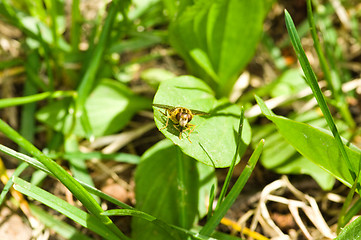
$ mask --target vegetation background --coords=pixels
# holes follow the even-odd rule
[[[360,142],[361,2],[354,0],[256,1],[234,0],[122,0],[104,1],[24,0],[20,1],[2,0],[0,6],[0,171],[2,187],[0,198],[0,239],[272,239],[353,239],[360,235],[358,214],[361,208],[359,171],[361,155]],[[170,119],[168,125],[165,111],[179,106],[209,114],[193,116],[194,131],[182,129]],[[168,105],[163,108],[151,104]]]

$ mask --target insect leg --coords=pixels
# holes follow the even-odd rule
[[[166,125],[159,130],[161,130],[165,129],[168,125],[169,119],[171,117],[167,116]]]
[[[192,124],[188,124],[187,126],[187,130],[189,130],[189,134],[188,132],[189,136],[194,130],[196,126],[197,125]]]
[[[167,116],[166,111],[165,113],[158,109],[159,113],[160,112],[165,116]]]
[[[179,139],[181,139],[183,129],[181,128],[180,130],[175,124],[174,127],[175,128],[180,132]]]
[[[192,143],[189,137],[191,133],[192,133],[196,126],[197,125],[191,124],[188,123],[187,126],[188,127],[184,130],[189,130],[187,137],[187,138],[190,142],[191,143]]]

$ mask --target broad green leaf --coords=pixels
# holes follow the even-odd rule
[[[230,92],[235,82],[241,71],[249,61],[253,55],[262,32],[262,24],[265,12],[265,8],[264,1],[216,0],[198,0],[194,5],[189,7],[171,24],[170,31],[170,41],[172,45],[185,60],[188,67],[194,75],[200,77],[212,85],[216,91],[218,96],[227,96]],[[200,54],[195,54],[195,50]]]
[[[143,98],[132,93],[130,89],[118,82],[111,80],[104,79],[97,86],[87,100],[85,105],[89,120],[95,136],[100,136],[114,133],[122,129],[129,121],[134,114],[138,111],[150,107],[150,100]],[[69,105],[69,101],[65,100],[53,102],[41,109],[37,114],[37,119],[47,124],[57,130],[65,133],[69,130],[72,120],[72,116],[68,113]],[[84,132],[80,122],[76,123],[75,133],[80,136],[84,136]],[[65,121],[65,127],[63,125]]]
[[[136,208],[157,218],[169,224],[180,226],[181,222],[180,209],[184,208],[187,209],[186,215],[187,229],[191,228],[199,218],[205,215],[206,207],[205,203],[207,202],[205,193],[209,193],[212,184],[216,184],[213,168],[204,165],[185,155],[172,143],[168,139],[160,142],[145,152],[135,174],[136,190]],[[168,233],[156,226],[138,218],[132,218],[133,239],[171,239]],[[179,161],[184,167],[184,182],[179,184],[178,169]],[[180,184],[184,190],[185,198],[181,199],[178,194]],[[203,213],[200,217],[198,213]]]
[[[307,124],[295,121],[276,115],[271,112],[260,98],[256,97],[256,99],[262,111],[266,116],[270,120],[276,125],[281,135],[300,153],[305,157],[312,161],[346,185],[351,187],[353,183],[353,179],[350,173],[350,171],[357,173],[359,168],[359,163],[361,159],[361,151],[353,145],[349,147],[345,146],[346,152],[353,167],[352,169],[348,169],[347,165],[340,152],[335,139],[329,132],[323,129],[315,128]]]
[[[254,146],[261,138],[265,138],[265,144],[261,159],[262,165],[280,174],[305,174],[309,175],[325,190],[329,190],[332,188],[335,181],[333,176],[308,159],[299,154],[295,148],[287,142],[277,130],[274,124],[270,124],[266,125],[263,125],[257,128],[253,128],[254,135],[252,139]],[[291,116],[289,117],[296,121],[307,123],[313,126],[320,127],[325,127],[327,126],[325,121],[320,114],[315,111],[310,111],[301,115]],[[346,129],[344,127],[339,130]]]
[[[93,91],[87,100],[85,105],[94,133],[105,135],[118,131],[124,127],[135,113],[143,109],[150,108],[151,101],[134,94],[124,85],[115,81],[109,80],[103,80]]]
[[[193,132],[189,135],[189,131],[184,131],[179,140],[180,133],[175,127],[170,119],[168,125],[165,129],[167,118],[164,114],[165,110],[154,106],[154,117],[157,127],[161,130],[163,134],[181,148],[184,153],[207,165],[217,167],[229,167],[236,151],[236,142],[240,113],[241,111],[239,106],[230,103],[225,100],[216,100],[211,89],[202,81],[196,78],[189,76],[182,76],[161,83],[154,99],[155,104],[169,105],[175,107],[183,107],[208,113],[210,115],[202,116],[195,115],[191,122],[195,127]],[[245,119],[242,135],[242,142],[239,151],[239,155],[242,156],[247,146],[250,142],[251,135],[250,126]],[[235,163],[239,163],[239,157]]]
[[[357,239],[361,239],[361,230],[360,232],[361,226],[361,217],[356,217],[358,218],[344,228],[339,235],[335,240],[342,240]]]

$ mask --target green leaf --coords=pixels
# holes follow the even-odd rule
[[[358,217],[358,218],[344,228],[339,235],[335,240],[343,240],[356,239],[360,239],[361,237],[361,230],[360,232],[361,224],[361,217]]]
[[[187,208],[186,216],[187,228],[191,228],[193,224],[197,221],[199,212],[203,213],[201,217],[206,213],[206,193],[209,193],[212,184],[216,184],[214,173],[214,169],[197,162],[193,159],[185,155],[174,146],[168,139],[160,142],[145,152],[135,174],[136,190],[136,208],[141,211],[148,213],[166,223],[179,226],[181,223],[180,209]],[[170,239],[168,234],[155,225],[151,224],[139,218],[132,218],[133,239]],[[178,161],[182,161],[185,169],[182,183],[178,183]],[[179,198],[178,192],[180,187],[184,187],[184,199]]]
[[[142,109],[150,108],[151,103],[148,99],[135,95],[132,91],[122,84],[113,80],[103,79],[93,91],[87,100],[85,105],[89,120],[95,136],[101,136],[114,133],[122,129],[129,121],[135,113]],[[38,120],[43,122],[54,128],[56,130],[65,133],[70,129],[72,120],[72,115],[68,114],[69,110],[69,101],[65,100],[53,102],[39,110],[36,116]],[[75,132],[78,136],[84,136],[84,132],[79,120],[76,125]],[[63,127],[64,122],[65,122],[65,126]]]
[[[263,152],[261,158],[262,165],[280,174],[305,174],[309,175],[325,190],[329,190],[333,187],[335,180],[333,176],[308,159],[299,154],[295,148],[287,142],[285,138],[278,132],[275,125],[271,123],[272,124],[263,125],[253,129],[253,136],[252,140],[254,145],[262,138],[266,140]],[[290,116],[291,119],[309,124],[315,127],[320,127],[325,128],[327,125],[325,121],[317,111],[309,111],[300,115]],[[347,126],[340,121],[338,126],[339,126],[341,130],[346,130]]]
[[[237,140],[236,141],[241,109],[236,105],[231,104],[226,100],[216,100],[211,89],[202,81],[196,78],[189,76],[182,76],[161,83],[154,99],[155,104],[169,105],[175,107],[185,107],[189,109],[202,111],[210,114],[206,116],[195,116],[190,123],[195,125],[195,129],[189,136],[190,142],[187,138],[188,132],[183,132],[181,140],[179,137],[179,132],[170,119],[167,128],[162,129],[166,124],[167,119],[164,115],[165,110],[154,106],[154,117],[157,127],[161,130],[163,134],[181,148],[184,153],[207,165],[217,167],[229,167],[236,151]],[[242,135],[242,142],[239,149],[239,156],[242,156],[247,146],[250,142],[251,135],[250,126],[245,119]],[[239,157],[235,163],[239,163]]]
[[[354,181],[351,175],[350,171],[358,172],[359,167],[359,163],[361,159],[361,151],[356,147],[352,145],[350,147],[344,146],[349,159],[354,169],[348,169],[348,165],[342,157],[335,139],[327,130],[315,128],[304,123],[294,121],[280,116],[274,115],[260,98],[256,96],[256,99],[263,113],[270,120],[276,125],[281,135],[301,154],[331,174],[347,186],[351,187]]]
[[[170,41],[172,45],[185,60],[188,67],[194,75],[198,76],[205,80],[210,84],[214,84],[213,80],[217,80],[216,86],[213,86],[219,96],[227,96],[230,92],[241,71],[249,61],[253,55],[262,32],[262,25],[265,12],[264,5],[264,1],[214,0],[198,0],[193,6],[189,7],[171,24],[170,31]],[[202,54],[195,58],[194,53],[195,49]],[[217,77],[213,76],[215,72]]]

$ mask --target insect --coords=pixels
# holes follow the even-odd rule
[[[174,127],[180,132],[179,137],[180,140],[183,132],[189,130],[188,136],[187,137],[190,142],[189,136],[194,129],[196,125],[188,123],[192,120],[192,119],[194,115],[208,115],[208,113],[196,110],[191,110],[184,107],[175,107],[167,105],[159,104],[153,104],[153,106],[167,110],[165,111],[167,112],[163,112],[159,110],[161,113],[167,117],[166,125],[162,128],[159,130],[165,129],[168,125],[169,119],[171,119],[174,124]]]

